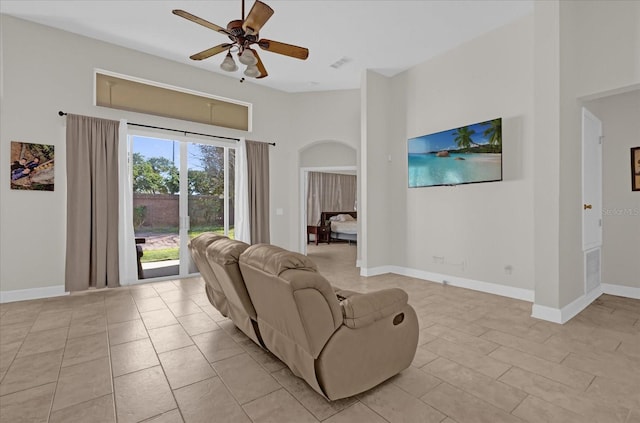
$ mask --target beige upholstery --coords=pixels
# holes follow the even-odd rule
[[[206,293],[211,303],[223,316],[228,317],[229,313],[227,299],[217,278],[212,269],[206,256],[206,249],[213,243],[222,239],[228,239],[225,236],[209,232],[205,232],[195,237],[188,242],[188,247],[194,262],[205,282]]]
[[[229,316],[236,326],[257,344],[263,346],[258,329],[256,312],[247,292],[238,264],[239,255],[250,246],[243,242],[226,238],[222,238],[210,244],[206,250],[206,258],[226,297],[228,305]]]
[[[389,289],[366,294],[335,290],[323,276],[318,273],[315,265],[308,257],[265,244],[248,247],[240,256],[240,268],[248,291],[256,311],[261,335],[267,348],[289,366],[293,373],[302,378],[315,390],[331,400],[347,397],[366,391],[408,367],[415,356],[418,338],[418,325],[415,311],[407,303],[407,294],[399,289]],[[337,295],[347,298],[340,303]]]

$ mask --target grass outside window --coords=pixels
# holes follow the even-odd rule
[[[173,248],[150,249],[145,249],[142,257],[141,258],[141,263],[145,263],[170,260],[179,260],[179,247],[171,247]],[[224,227],[196,227],[188,232],[189,240],[205,232],[212,232],[220,234],[224,234]],[[178,228],[151,228],[144,234],[159,234],[178,233]],[[230,227],[228,237],[234,239],[234,228]]]

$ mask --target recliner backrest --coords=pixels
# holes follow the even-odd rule
[[[248,248],[240,255],[240,268],[249,294],[256,310],[261,333],[268,348],[277,355],[282,354],[287,355],[287,348],[300,348],[313,359],[317,358],[328,339],[342,323],[342,314],[340,306],[333,289],[327,280],[318,272],[315,264],[307,257],[272,245],[258,244]],[[281,357],[287,362],[286,357]]]
[[[204,280],[206,284],[206,291],[210,301],[223,316],[227,317],[229,314],[227,298],[219,282],[210,265],[206,256],[206,250],[212,243],[228,238],[222,235],[209,232],[205,232],[195,237],[188,242],[188,247],[195,264]]]
[[[221,239],[209,245],[206,251],[206,257],[228,301],[229,316],[237,327],[257,343],[261,344],[259,333],[256,329],[257,319],[256,312],[248,293],[238,263],[240,255],[250,246],[242,241],[227,239]]]

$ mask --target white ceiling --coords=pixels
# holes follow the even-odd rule
[[[359,88],[363,69],[372,69],[388,76],[394,75],[533,11],[533,0],[464,1],[406,0],[335,1],[327,0],[265,0],[276,12],[261,30],[261,37],[309,48],[310,54],[306,62],[258,49],[269,76],[254,83],[289,92],[315,91]],[[172,14],[172,9],[182,9],[225,28],[228,22],[241,16],[241,0],[186,1],[182,0],[155,1],[151,0],[75,0],[71,1],[1,0],[0,12],[39,23],[227,75],[218,67],[224,56],[220,55],[198,62],[189,60],[190,55],[229,40],[225,36]],[[349,61],[336,70],[330,65],[344,58]],[[246,0],[246,14],[254,0]],[[238,79],[243,76],[241,71],[236,71]]]

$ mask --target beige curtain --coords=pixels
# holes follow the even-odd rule
[[[67,165],[67,237],[65,290],[70,291],[85,290],[91,287],[99,288],[119,286],[118,245],[118,136],[119,122],[96,118],[68,114],[66,131]]]
[[[357,186],[355,175],[349,175],[329,173],[313,172],[309,172],[308,177],[307,202],[307,225],[317,225],[321,216],[321,212],[327,211],[331,212],[348,211],[354,211],[355,207]]]
[[[248,180],[249,206],[250,236],[251,244],[266,243],[270,243],[269,220],[270,207],[269,204],[269,144],[261,142],[251,141],[246,140]]]

